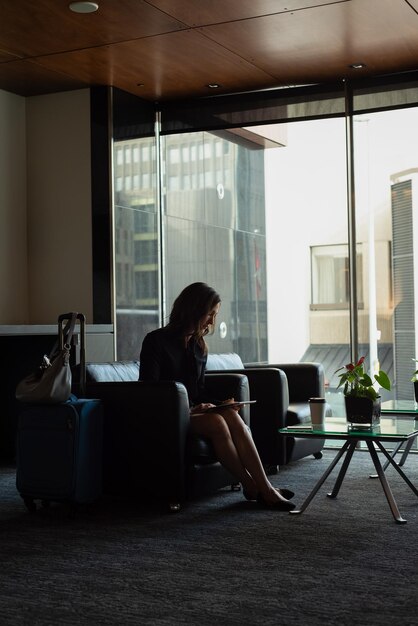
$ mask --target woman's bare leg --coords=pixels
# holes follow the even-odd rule
[[[242,463],[253,479],[259,491],[267,502],[273,502],[279,499],[284,499],[276,489],[270,483],[265,472],[260,458],[258,452],[251,435],[237,411],[231,409],[222,412],[222,416],[225,420],[229,429],[238,454]]]
[[[212,443],[214,447],[216,455],[221,464],[239,481],[248,492],[252,494],[257,491],[257,487],[253,479],[242,463],[231,435],[228,425],[221,415],[214,413],[203,415],[191,415],[190,423],[192,431],[209,439]]]
[[[191,415],[191,427],[193,431],[210,439],[214,446],[217,457],[224,467],[234,475],[242,484],[247,493],[255,498],[259,492],[268,503],[273,503],[279,500],[285,500],[277,490],[271,485],[266,475],[253,440],[245,424],[237,412],[233,409],[221,412],[223,414],[214,413],[203,415]]]

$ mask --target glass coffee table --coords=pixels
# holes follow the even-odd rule
[[[345,456],[332,491],[326,495],[331,498],[336,498],[353,455],[360,442],[365,442],[395,521],[401,525],[407,522],[401,515],[377,453],[376,447],[382,452],[388,464],[392,465],[416,496],[418,496],[418,490],[409,479],[392,456],[386,449],[385,444],[389,442],[394,442],[399,445],[406,444],[418,436],[418,420],[411,415],[392,414],[388,417],[381,417],[379,424],[367,429],[354,429],[346,422],[345,418],[340,418],[340,423],[336,423],[335,418],[326,419],[324,430],[313,430],[310,424],[279,429],[280,434],[295,437],[308,437],[325,438],[331,440],[343,440],[344,443],[327,469],[316,484],[299,509],[291,510],[290,514],[300,514],[304,512],[320,488],[341,459]]]

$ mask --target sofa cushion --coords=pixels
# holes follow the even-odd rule
[[[139,361],[115,361],[117,362],[94,363],[86,363],[86,382],[92,382],[134,381],[138,381],[139,377]]]
[[[244,369],[244,365],[239,355],[235,353],[227,353],[213,354],[209,353],[206,366],[206,370],[219,370],[240,369]]]

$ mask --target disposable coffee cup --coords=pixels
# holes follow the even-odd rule
[[[309,401],[310,410],[312,427],[315,429],[323,429],[325,421],[325,398],[317,397],[311,397]]]

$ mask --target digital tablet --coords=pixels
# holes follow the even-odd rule
[[[233,408],[239,406],[256,403],[256,400],[249,400],[247,401],[236,401],[228,403],[219,404],[210,408],[202,410],[203,413],[210,412],[215,412],[220,409],[227,408]]]

